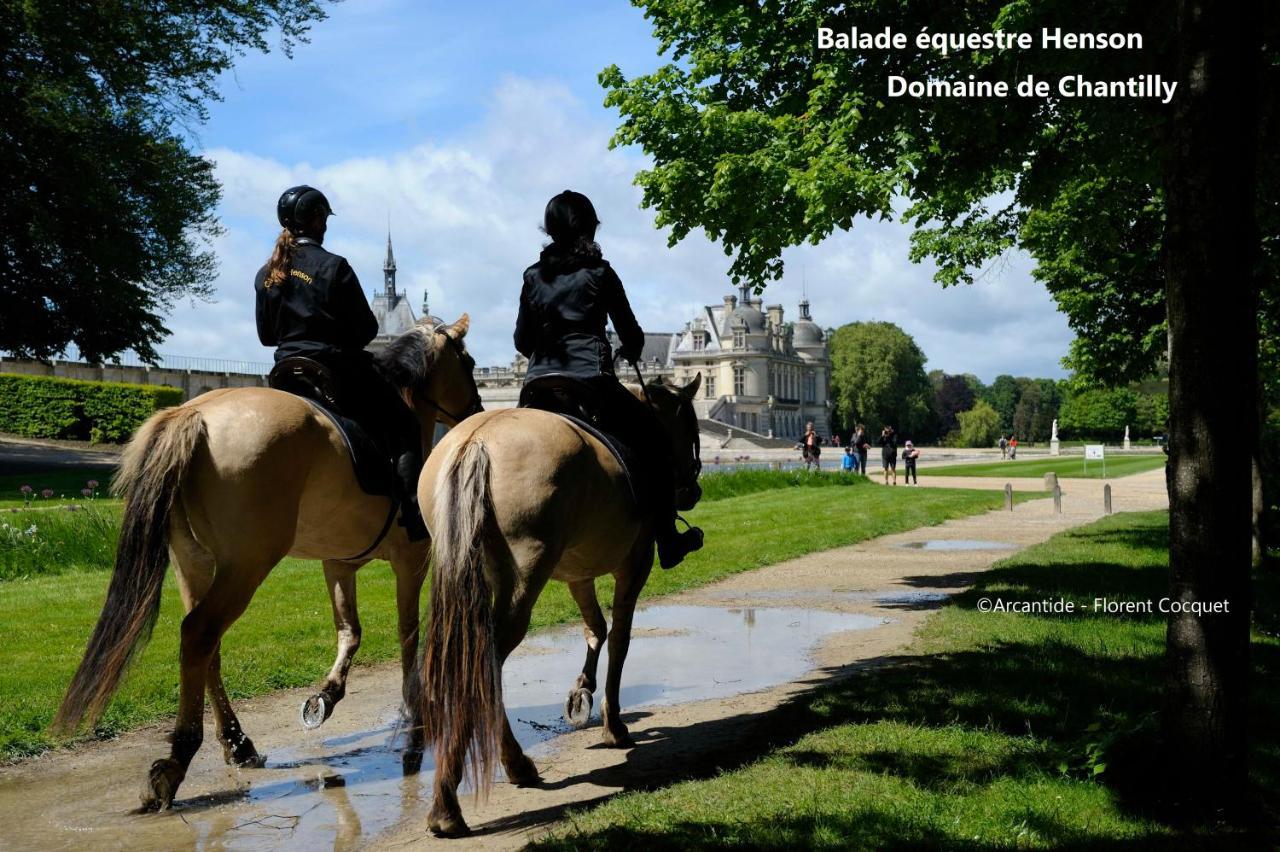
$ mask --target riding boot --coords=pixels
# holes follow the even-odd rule
[[[420,452],[413,450],[402,453],[399,457],[396,466],[396,477],[401,505],[401,510],[399,524],[403,526],[410,541],[420,541],[429,535],[420,512],[417,494],[417,484],[422,465]]]
[[[677,515],[674,503],[674,495],[669,477],[661,477],[662,482],[658,493],[654,495],[654,516],[659,562],[664,571],[681,563],[688,554],[700,549],[703,545],[703,533],[701,529],[691,526],[685,532],[678,532],[675,523]]]
[[[688,554],[702,548],[704,541],[703,531],[697,527],[691,526],[684,532],[677,532],[674,518],[670,518],[657,537],[657,546],[660,566],[665,570],[672,568],[681,563]]]

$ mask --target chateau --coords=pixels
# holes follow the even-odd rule
[[[390,232],[388,230],[386,253],[383,269],[384,275],[384,289],[380,292],[375,292],[370,307],[378,321],[378,334],[369,345],[370,350],[376,351],[386,346],[391,340],[413,328],[417,319],[406,295],[397,291],[396,278],[397,267],[394,257]],[[422,316],[429,316],[427,295],[424,290],[422,309]]]
[[[670,358],[676,383],[685,383],[700,371],[703,376],[702,390],[695,405],[699,417],[771,437],[792,438],[802,435],[806,422],[813,421],[816,432],[825,437],[830,434],[829,357],[826,334],[812,319],[807,297],[799,303],[799,318],[793,323],[785,323],[782,305],[764,306],[762,299],[752,297],[749,286],[742,286],[739,296],[726,295],[722,304],[707,306],[674,337]]]
[[[749,287],[742,287],[739,296],[727,295],[721,304],[707,306],[678,333],[646,333],[640,368],[646,379],[661,375],[683,385],[701,372],[703,385],[694,404],[697,417],[765,437],[798,438],[809,420],[822,437],[830,435],[829,356],[826,334],[813,320],[807,298],[799,303],[799,318],[793,323],[785,323],[782,305],[764,306],[762,299],[752,297]],[[509,367],[477,368],[476,378],[486,409],[515,406],[526,368],[525,359],[518,355]],[[631,374],[619,365],[619,376],[625,381]],[[619,343],[610,332],[613,347]]]

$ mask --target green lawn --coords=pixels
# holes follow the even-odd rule
[[[708,546],[672,572],[655,571],[645,592],[649,596],[664,594],[807,553],[1000,507],[1000,493],[942,489],[883,489],[864,482],[841,488],[784,488],[708,502],[687,515],[706,530]],[[53,743],[45,730],[100,610],[109,576],[104,569],[0,582],[0,635],[5,643],[0,654],[0,757],[11,759],[39,752]],[[223,643],[223,674],[233,698],[317,682],[332,662],[334,635],[320,564],[287,559],[271,573],[244,617],[230,630]],[[178,597],[172,580],[167,583],[153,642],[143,653],[99,727],[98,734],[110,734],[169,715],[176,709]],[[397,659],[393,578],[387,564],[378,562],[363,568],[358,585],[364,636],[358,661],[365,664]],[[553,582],[540,600],[533,616],[533,628],[580,618],[565,586]],[[602,598],[611,594],[611,580],[600,582]]]
[[[962,464],[933,467],[927,465],[927,456],[922,454],[919,469],[920,475],[935,476],[1015,477],[1042,477],[1045,472],[1056,472],[1060,478],[1102,478],[1103,464],[1099,461],[1089,461],[1086,472],[1082,456],[1070,456]],[[1164,466],[1166,456],[1160,455],[1120,456],[1107,459],[1105,465],[1108,479],[1154,470]]]
[[[621,795],[592,810],[573,813],[541,847],[559,849],[756,848],[900,849],[905,848],[1204,848],[1208,829],[1174,828],[1155,818],[1151,803],[1163,765],[1156,726],[1165,628],[1163,616],[983,614],[976,609],[980,598],[1029,601],[1066,597],[1086,603],[1098,595],[1131,600],[1161,599],[1167,587],[1167,513],[1122,514],[1056,537],[1001,563],[927,622],[902,662],[817,689],[755,723],[761,735],[747,751],[720,757],[719,766],[740,767],[708,780],[689,780],[659,790]],[[1275,677],[1280,658],[1276,633],[1277,583],[1269,574],[1258,576],[1258,621],[1267,631],[1254,634],[1253,772],[1273,814],[1280,764]],[[1213,836],[1214,846],[1274,848],[1275,837],[1239,833]]]

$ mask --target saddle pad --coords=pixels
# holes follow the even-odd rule
[[[341,436],[348,450],[361,491],[373,496],[395,497],[395,473],[391,462],[387,455],[357,422],[334,412],[312,399],[303,397],[333,424]]]

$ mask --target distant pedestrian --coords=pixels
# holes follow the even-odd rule
[[[814,430],[814,422],[808,422],[801,442],[802,456],[807,471],[819,469],[820,465],[821,439]]]
[[[917,460],[920,454],[919,450],[915,448],[912,441],[908,440],[904,444],[903,458],[905,467],[904,483],[910,485],[914,479],[914,484],[918,486]]]
[[[888,485],[892,474],[892,484],[896,486],[897,437],[893,427],[885,425],[878,442],[881,448],[884,481]]]
[[[1018,444],[1017,436],[1011,436],[1009,443],[1009,460],[1016,460],[1016,455]]]
[[[842,459],[842,469],[844,473],[856,472],[857,466],[857,457],[852,447],[845,447],[844,455]]]
[[[864,424],[857,424],[853,436],[850,440],[850,445],[854,450],[858,457],[858,467],[863,476],[869,475],[867,464],[868,462],[868,453],[870,445],[867,436]]]
[[[998,444],[1001,454],[1001,459],[1004,460],[1007,458],[1009,442],[1003,434],[1001,434]]]

